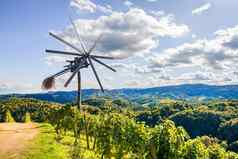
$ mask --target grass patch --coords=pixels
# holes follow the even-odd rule
[[[28,148],[23,152],[22,152],[20,156],[21,156],[20,159],[65,159],[69,158],[68,155],[68,150],[69,150],[68,146],[61,144],[56,142],[55,137],[55,133],[53,127],[48,124],[40,124],[40,132],[36,138],[27,145]]]

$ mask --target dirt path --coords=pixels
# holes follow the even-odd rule
[[[0,158],[4,157],[2,156],[7,156],[7,158],[16,158],[17,154],[23,150],[25,146],[26,142],[32,139],[37,135],[38,131],[37,125],[33,123],[0,123]]]

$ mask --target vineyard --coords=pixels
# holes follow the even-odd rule
[[[123,99],[112,100],[108,98],[100,99],[95,98],[84,101],[82,110],[79,112],[74,105],[69,104],[65,105],[45,102],[33,99],[25,99],[13,98],[1,102],[0,107],[0,122],[28,122],[32,121],[40,124],[42,130],[50,133],[40,134],[40,138],[36,139],[39,143],[32,145],[28,150],[22,154],[26,158],[55,158],[50,155],[52,147],[48,151],[47,146],[55,146],[54,148],[61,153],[53,152],[58,155],[57,158],[87,159],[96,158],[112,158],[119,159],[123,158],[134,159],[214,159],[234,159],[238,158],[238,122],[238,103],[235,101],[211,101],[204,103],[191,103],[182,101],[164,100],[156,107],[135,107],[129,102]],[[30,151],[38,149],[43,151],[47,151],[48,155],[41,154],[38,150],[36,154]],[[38,144],[43,146],[40,148],[36,146]]]

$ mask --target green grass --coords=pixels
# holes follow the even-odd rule
[[[95,153],[91,148],[90,150],[86,148],[86,139],[84,135],[81,135],[80,144],[76,147],[73,146],[74,142],[73,132],[69,132],[59,141],[61,142],[57,142],[56,137],[55,139],[56,135],[54,129],[51,125],[45,123],[43,124],[39,124],[39,134],[32,140],[27,143],[26,142],[26,146],[25,150],[16,156],[10,156],[8,155],[4,156],[0,155],[0,159],[53,159],[70,159],[71,155],[69,154],[73,153],[73,151],[77,153],[80,152],[80,158],[87,159],[96,159],[100,158],[99,154]]]
[[[68,155],[69,146],[63,144],[57,143],[57,141],[55,139],[55,134],[54,130],[50,125],[46,124],[40,124],[40,132],[36,138],[32,141],[28,143],[27,147],[29,147],[23,152],[22,152],[20,156],[21,156],[20,159],[65,159],[69,158]]]

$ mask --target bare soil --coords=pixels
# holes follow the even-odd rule
[[[38,132],[37,124],[31,123],[0,123],[0,158],[17,158],[17,156],[25,147],[28,141],[32,140],[37,134]]]

